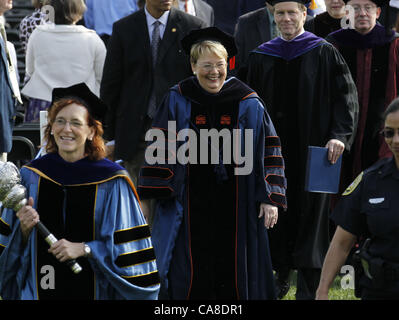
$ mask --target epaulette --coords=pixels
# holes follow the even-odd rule
[[[368,168],[364,170],[364,174],[367,175],[373,172],[378,170],[384,166],[393,159],[389,158],[384,158],[379,160],[378,161]]]

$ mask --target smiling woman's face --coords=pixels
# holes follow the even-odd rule
[[[337,19],[342,17],[345,16],[345,4],[343,0],[325,0],[326,9],[330,16]]]
[[[65,161],[74,162],[79,160],[85,157],[85,147],[86,141],[92,139],[94,135],[94,129],[87,124],[88,112],[86,108],[76,103],[72,103],[60,110],[56,116],[52,128],[52,133],[58,148],[58,153]]]
[[[399,164],[399,111],[395,111],[395,112],[390,113],[386,116],[384,128],[384,131],[387,131],[393,133],[393,137],[385,137],[385,141],[393,154],[396,161],[397,167]]]
[[[211,52],[204,52],[201,56],[196,63],[192,63],[192,69],[198,80],[201,87],[205,90],[210,93],[218,93],[222,88],[226,78],[227,74],[227,63],[225,59]]]

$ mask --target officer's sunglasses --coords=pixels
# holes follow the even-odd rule
[[[399,129],[398,129],[384,128],[381,132],[382,136],[386,138],[393,138],[395,134],[395,131],[397,131],[399,135]]]

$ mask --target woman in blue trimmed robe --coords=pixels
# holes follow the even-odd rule
[[[31,162],[21,169],[22,184],[27,188],[28,204],[15,213],[12,209],[4,209],[0,221],[0,294],[3,299],[26,299],[30,300],[67,299],[158,299],[159,279],[149,228],[143,216],[138,198],[133,184],[125,170],[120,166],[104,158],[105,153],[100,119],[106,106],[82,83],[71,87],[54,89],[52,106],[49,111],[49,123],[46,128],[47,154]],[[34,228],[39,219],[58,240],[50,247]],[[82,272],[74,274],[64,261],[73,259],[82,266]]]
[[[138,190],[146,216],[151,216],[147,211],[148,199],[156,199],[152,236],[161,278],[161,297],[167,299],[230,299],[275,299],[275,287],[268,242],[267,229],[274,226],[277,221],[277,206],[285,207],[285,190],[284,163],[280,149],[280,142],[264,106],[254,91],[236,78],[226,79],[228,56],[234,56],[235,49],[234,40],[215,27],[193,31],[182,41],[183,47],[190,54],[192,67],[195,76],[181,82],[169,91],[158,111],[148,136],[157,135],[156,141],[148,146],[146,153],[146,162],[141,170]],[[212,131],[231,137],[222,140],[218,148],[215,141],[204,140],[202,133]],[[245,154],[245,162],[238,164],[237,145],[241,147],[241,156]],[[184,149],[187,145],[189,162],[184,161]],[[183,137],[185,132],[190,134],[187,142]],[[219,160],[211,162],[215,154]],[[251,169],[238,172],[247,166]]]

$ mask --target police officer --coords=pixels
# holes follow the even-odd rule
[[[382,134],[386,142],[393,154],[392,158],[382,159],[360,174],[345,191],[339,203],[332,214],[332,218],[338,226],[324,261],[320,280],[315,299],[328,299],[328,290],[340,268],[345,262],[349,253],[358,239],[370,239],[367,243],[368,248],[361,248],[361,252],[363,271],[360,279],[356,279],[361,288],[360,298],[365,300],[376,299],[399,299],[399,97],[391,102],[383,115],[384,127]]]

